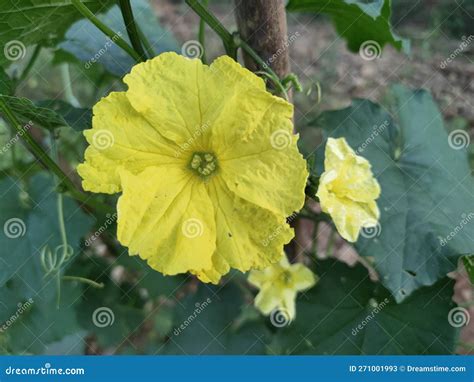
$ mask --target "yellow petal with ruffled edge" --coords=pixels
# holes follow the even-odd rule
[[[248,279],[249,283],[260,289],[260,290],[254,301],[255,306],[265,315],[269,315],[274,310],[279,310],[282,318],[290,321],[294,319],[296,315],[296,306],[295,301],[298,292],[306,290],[314,286],[317,282],[317,278],[310,269],[300,263],[294,264],[290,264],[284,255],[280,262],[272,265],[261,271],[253,270],[249,273]]]
[[[124,169],[120,173],[123,189],[123,193],[118,202],[118,239],[124,245],[128,246],[131,254],[139,254],[153,268],[165,274],[173,275],[186,272],[191,269],[212,268],[211,257],[215,250],[216,232],[213,207],[204,184],[198,181],[188,173],[175,166],[164,166],[157,168],[150,167],[137,177]]]
[[[121,191],[120,180],[117,169],[121,167],[127,168],[130,172],[137,174],[150,166],[164,165],[178,162],[174,153],[179,148],[167,140],[161,135],[158,129],[154,127],[141,115],[132,108],[124,93],[114,92],[98,102],[93,109],[93,128],[84,132],[85,137],[90,145],[85,151],[85,163],[79,165],[77,169],[83,180],[83,186],[86,191],[109,193],[115,193]]]
[[[307,175],[305,163],[296,146],[297,136],[292,134],[292,105],[266,92],[264,81],[228,57],[221,57],[208,67],[196,59],[189,59],[173,53],[165,53],[135,67],[124,79],[129,89],[122,93],[113,93],[100,102],[94,109],[93,129],[85,133],[91,146],[87,149],[85,163],[78,167],[85,189],[96,192],[123,192],[118,204],[118,240],[134,254],[139,254],[153,268],[166,274],[192,272],[205,282],[216,282],[233,267],[243,271],[255,268],[263,268],[281,259],[282,247],[294,236],[285,218],[302,206]],[[104,150],[93,147],[93,135],[99,130],[109,131],[114,136],[114,145]],[[187,235],[183,229],[184,223],[193,223]],[[195,229],[203,231],[194,238]]]
[[[375,201],[380,195],[380,187],[371,170],[370,163],[365,159],[355,154],[344,138],[328,138],[325,153],[325,170],[320,179],[317,195],[320,201],[322,210],[331,215],[338,231],[342,237],[351,242],[357,241],[360,230],[364,227],[372,227],[376,225],[380,215],[379,210]]]

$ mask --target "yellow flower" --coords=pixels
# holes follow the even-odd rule
[[[290,264],[284,254],[282,260],[278,263],[272,265],[263,270],[254,270],[249,273],[248,282],[260,289],[260,291],[256,297],[254,304],[265,316],[275,311],[281,311],[288,321],[293,320],[296,314],[295,301],[298,292],[306,290],[315,285],[317,278],[307,267],[300,263]]]
[[[189,59],[173,53],[165,53],[153,59],[135,66],[123,80],[128,86],[127,92],[113,92],[94,106],[93,129],[84,132],[89,145],[85,154],[85,162],[78,167],[86,191],[108,193],[122,193],[118,202],[118,239],[134,255],[138,254],[153,268],[165,274],[194,273],[203,281],[216,283],[231,267],[244,271],[254,268],[263,268],[280,259],[282,248],[293,236],[293,232],[286,223],[286,217],[302,207],[307,174],[305,162],[297,148],[297,136],[292,133],[292,105],[266,91],[264,81],[227,56],[221,57],[208,67],[197,59]]]
[[[320,201],[322,210],[331,216],[339,233],[342,237],[351,242],[356,242],[361,229],[376,226],[380,215],[379,210],[375,201],[380,195],[380,187],[372,172],[370,163],[364,158],[355,154],[344,138],[333,139],[329,137],[325,151],[325,170],[320,179],[317,195]]]

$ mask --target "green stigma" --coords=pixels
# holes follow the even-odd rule
[[[217,160],[214,154],[210,153],[202,152],[197,152],[192,155],[191,160],[189,164],[190,168],[202,177],[208,177],[214,173],[217,169]]]
[[[292,284],[293,278],[291,272],[284,270],[280,275],[280,280],[284,283],[282,284],[288,285]]]

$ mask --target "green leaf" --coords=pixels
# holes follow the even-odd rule
[[[114,43],[114,41],[107,37],[88,20],[83,19],[77,22],[66,32],[66,41],[60,44],[60,48],[76,57],[83,62],[85,69],[89,69],[97,63],[102,64],[108,72],[120,77],[129,72],[135,61]],[[159,24],[148,1],[144,0],[137,0],[132,2],[134,16],[137,23],[140,27],[157,54],[167,51],[178,51],[178,44],[170,33]],[[121,37],[128,42],[129,41],[121,12],[119,6],[114,6],[110,10],[103,14],[97,15],[99,19],[107,25]],[[87,29],[87,33],[83,32]]]
[[[42,352],[46,349],[48,344],[59,341],[69,334],[75,333],[80,330],[76,316],[75,305],[78,301],[82,288],[64,282],[61,288],[61,303],[58,309],[56,302],[56,286],[54,281],[46,282],[36,291],[29,288],[28,281],[18,278],[14,278],[5,287],[1,288],[2,298],[2,304],[0,304],[0,314],[2,318],[2,323],[12,323],[4,328],[8,338],[8,347],[13,354],[37,354]],[[17,292],[29,289],[29,297]]]
[[[348,47],[351,51],[356,52],[365,47],[369,50],[373,48],[372,52],[368,51],[362,52],[370,58],[374,58],[381,54],[381,50],[385,44],[392,44],[396,49],[408,52],[409,48],[409,44],[408,40],[402,39],[393,32],[390,22],[391,14],[391,4],[389,0],[290,0],[287,7],[288,11],[294,12],[298,11],[322,13],[327,14],[331,17],[336,29],[340,35],[347,40]]]
[[[77,309],[78,318],[80,326],[96,337],[99,344],[105,347],[117,347],[128,342],[127,338],[140,332],[141,326],[145,323],[144,301],[136,286],[128,282],[119,283],[111,278],[111,267],[109,262],[101,258],[90,258],[82,255],[74,263],[69,272],[74,275],[87,278],[105,285],[103,289],[87,288],[81,297]]]
[[[132,273],[135,287],[139,288],[143,288],[147,290],[151,298],[162,296],[169,298],[172,298],[185,284],[189,277],[184,275],[170,276],[165,276],[149,267],[146,262],[137,256],[133,256],[123,255],[118,260],[118,264],[123,266]],[[121,253],[127,253],[125,248],[122,247]]]
[[[456,268],[459,255],[474,253],[474,211],[474,184],[468,164],[465,147],[454,145],[459,144],[453,135],[448,136],[443,126],[442,118],[430,94],[421,90],[411,90],[398,86],[393,88],[394,117],[388,114],[385,108],[366,100],[355,100],[350,108],[324,113],[316,123],[324,127],[326,136],[345,137],[352,148],[369,160],[382,189],[381,197],[376,201],[381,212],[380,225],[374,232],[366,232],[355,245],[359,253],[374,259],[376,270],[380,273],[382,282],[393,294],[397,301],[401,301],[422,286],[431,285]],[[319,152],[318,169],[313,172],[319,174],[322,170],[323,152],[322,147]]]
[[[362,355],[445,354],[452,354],[458,331],[448,323],[448,313],[455,305],[451,300],[455,281],[447,278],[440,281],[433,286],[420,289],[401,304],[396,304],[388,291],[380,285],[371,281],[366,268],[361,265],[351,268],[341,262],[327,260],[316,263],[316,269],[320,279],[316,286],[298,297],[296,319],[287,326],[279,330],[270,348],[273,352],[288,354]]]
[[[13,91],[13,85],[11,80],[5,71],[1,66],[0,68],[0,95],[11,95]]]
[[[16,0],[0,0],[0,47],[1,51],[6,53],[0,55],[0,65],[16,61],[20,61],[25,58],[26,48],[31,45],[40,44],[46,46],[53,46],[62,40],[64,34],[69,26],[75,21],[83,17],[70,2],[66,0],[23,0],[20,2]],[[92,12],[103,11],[114,2],[109,0],[105,1],[101,1],[83,0]]]
[[[61,116],[63,120],[63,124],[65,123],[71,127],[76,131],[80,132],[84,130],[92,127],[92,110],[87,108],[77,108],[64,101],[60,100],[46,100],[44,101],[37,102],[38,106],[53,110],[56,113]]]
[[[243,325],[238,321],[239,313],[245,305],[241,290],[234,284],[229,283],[224,286],[218,287],[199,284],[197,292],[193,295],[188,296],[176,306],[175,317],[175,327],[169,335],[170,339],[159,352],[166,354],[264,354],[270,338],[270,332],[261,320]]]
[[[29,99],[9,96],[0,95],[0,96],[7,104],[11,110],[23,124],[31,124],[36,123],[47,129],[54,129],[54,128],[67,125],[66,120],[53,110],[37,106]]]
[[[469,278],[471,284],[474,284],[474,255],[469,255],[471,256],[464,256],[463,259],[463,263]]]
[[[25,190],[15,178],[6,178],[0,181],[0,193],[2,197],[0,203],[0,247],[2,251],[0,258],[0,287],[15,276],[26,280],[24,296],[29,296],[31,291],[40,291],[44,284],[44,272],[40,264],[40,252],[46,245],[54,251],[61,243],[57,211],[57,198],[51,174],[40,173],[31,179]],[[65,222],[68,240],[75,253],[79,253],[81,241],[92,223],[92,219],[83,212],[73,200],[64,197],[64,208]]]

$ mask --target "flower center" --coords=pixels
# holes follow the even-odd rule
[[[214,154],[206,152],[195,152],[192,156],[189,165],[192,170],[202,177],[208,177],[214,173],[217,169],[217,160]]]
[[[289,285],[292,283],[293,279],[292,275],[290,271],[285,270],[281,272],[280,276],[280,280],[283,284],[288,286]]]

